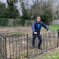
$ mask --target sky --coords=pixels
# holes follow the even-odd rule
[[[6,3],[6,0],[0,0],[2,2]]]

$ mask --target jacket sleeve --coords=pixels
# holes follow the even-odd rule
[[[35,22],[33,22],[32,27],[33,32],[35,32]]]
[[[42,26],[48,31],[49,30],[47,26],[42,22]]]

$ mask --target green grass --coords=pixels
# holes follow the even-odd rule
[[[46,26],[50,29],[48,30],[54,31],[58,31],[59,27],[59,24],[55,24],[53,25],[48,25]],[[44,29],[43,26],[42,29]]]
[[[59,28],[59,24],[55,24],[53,25],[47,25],[48,28],[53,31],[57,31]],[[14,26],[0,26],[0,28],[13,28]],[[16,26],[15,27],[19,27],[23,28],[23,26]],[[42,28],[43,28],[43,27],[42,26]]]
[[[1,29],[8,28],[13,28],[16,27],[14,28],[19,27],[23,28],[23,26],[0,26]]]
[[[1,57],[0,55],[0,59],[3,59]]]
[[[44,53],[33,58],[31,59],[59,59],[59,47],[58,49],[52,50],[49,52],[49,51],[46,53]]]
[[[35,56],[29,59],[59,59],[59,48],[56,49],[53,49],[46,52],[40,55]],[[27,53],[25,53],[25,55],[18,57],[14,58],[17,59],[22,58],[26,59],[27,57]],[[11,57],[11,59],[12,59],[12,58]]]
[[[49,25],[49,29],[53,31],[57,31],[59,28],[59,24],[54,24],[56,25]]]

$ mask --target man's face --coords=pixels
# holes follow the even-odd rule
[[[42,18],[38,16],[36,20],[37,20],[38,24],[39,23],[41,19]]]

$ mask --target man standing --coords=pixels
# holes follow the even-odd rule
[[[42,38],[40,34],[40,30],[42,25],[49,33],[50,31],[45,24],[41,21],[41,17],[39,16],[38,15],[36,21],[34,21],[32,25],[33,37],[32,44],[32,48],[34,48],[35,44],[35,38],[38,37],[39,41],[38,45],[38,49],[39,49],[43,50],[42,49],[40,46],[42,42]]]

